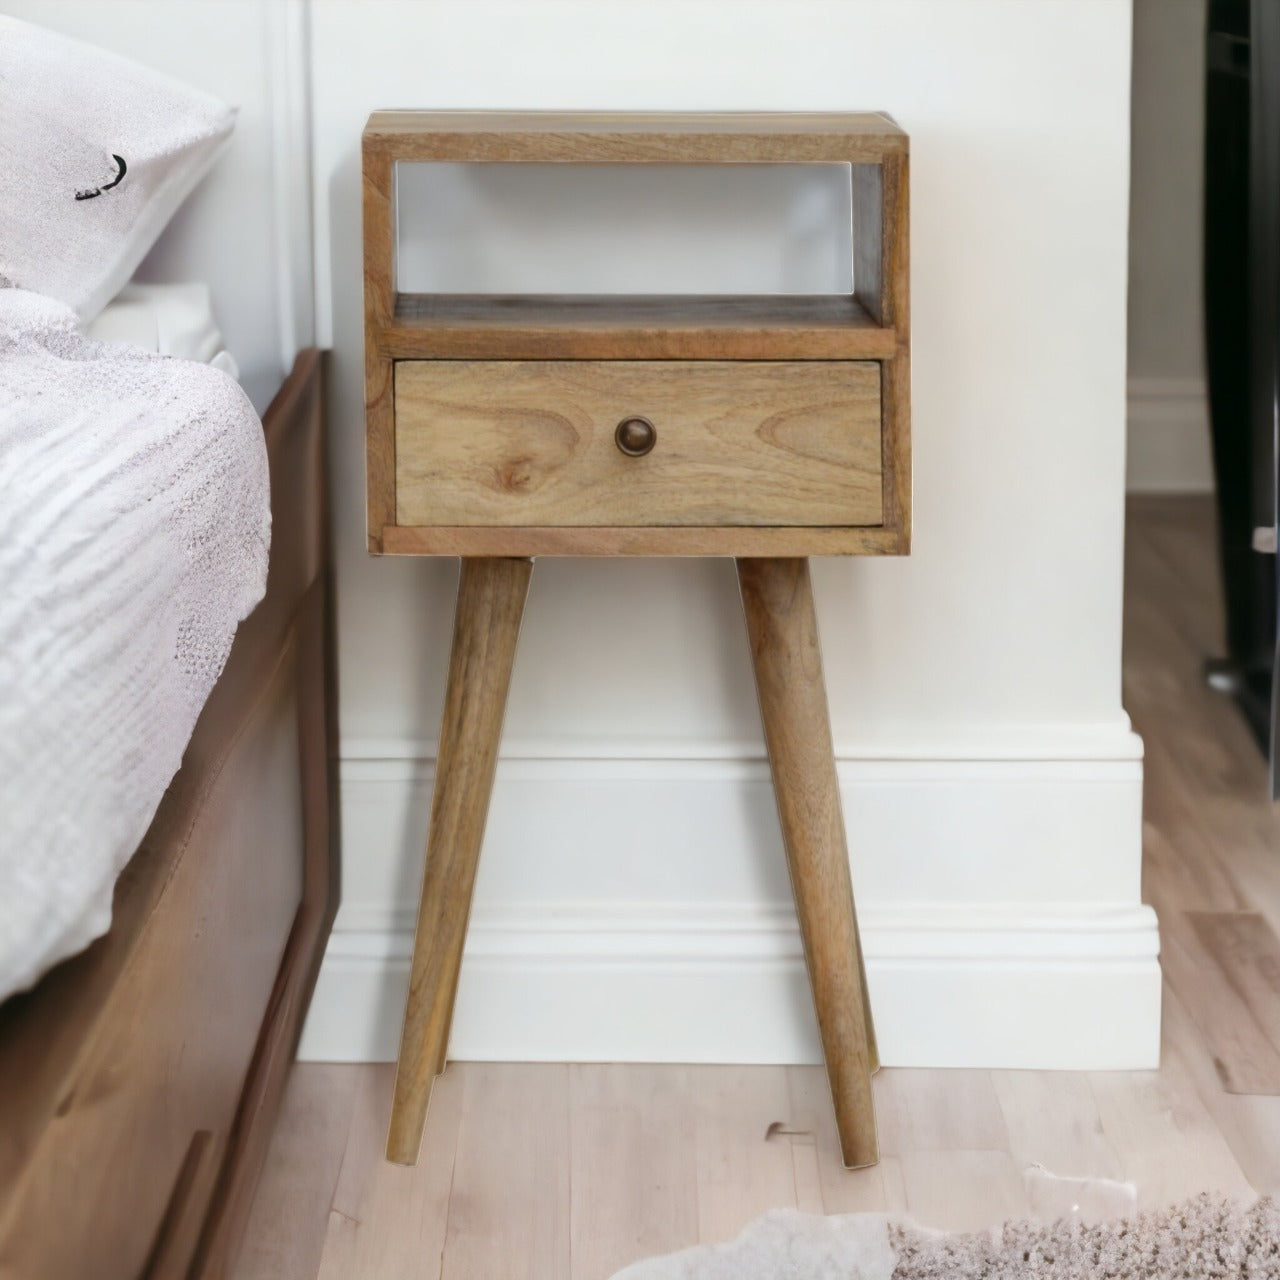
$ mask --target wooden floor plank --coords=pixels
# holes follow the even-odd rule
[[[1164,1062],[1180,1061],[1193,1081],[1201,1099],[1252,1187],[1261,1194],[1280,1194],[1280,1097],[1232,1094],[1223,1090],[1215,1063],[1197,1028],[1174,991],[1166,984],[1164,1006]]]
[[[313,1280],[317,1273],[324,1243],[327,1220],[348,1140],[355,1095],[367,1068],[352,1065],[298,1064],[291,1072],[248,1222],[235,1272],[238,1280]]]
[[[573,1280],[600,1280],[634,1261],[694,1245],[698,1239],[697,1173],[693,1146],[687,1139],[693,1128],[692,1106],[682,1066],[587,1064],[570,1067],[571,1220]]]
[[[920,1151],[953,1150],[1008,1150],[1008,1134],[990,1071],[965,1069],[940,1070],[898,1069],[883,1071],[877,1078],[876,1100],[882,1150],[899,1155]]]
[[[1183,1062],[1171,1055],[1157,1072],[1122,1072],[1090,1073],[1090,1078],[1104,1132],[1119,1158],[1125,1177],[1136,1185],[1141,1208],[1161,1207],[1207,1190],[1242,1199],[1250,1196],[1249,1184],[1217,1124],[1208,1113]]]
[[[367,1067],[356,1095],[349,1138],[330,1213],[319,1274],[321,1280],[375,1280],[386,1275],[409,1274],[422,1280],[436,1280],[440,1275],[461,1109],[462,1073],[449,1070],[435,1081],[419,1164],[407,1167],[384,1160],[386,1126],[390,1112],[394,1079],[392,1063]]]
[[[921,1149],[906,1152],[899,1157],[907,1213],[920,1224],[936,1230],[969,1231],[981,1230],[1006,1219],[1026,1217],[1029,1210],[1022,1171],[1007,1150]]]
[[[1165,977],[1189,1013],[1214,1064],[1220,1088],[1239,1094],[1273,1094],[1280,1079],[1280,1054],[1264,1032],[1226,970],[1214,958],[1193,926],[1190,914],[1171,907],[1162,916],[1162,964]]]
[[[562,1280],[571,1273],[570,1193],[569,1068],[562,1064],[459,1063],[451,1066],[462,1078],[462,1102],[442,1270],[443,1280],[476,1280],[480,1277],[500,1277],[504,1280]]]
[[[1010,1152],[1022,1170],[1037,1165],[1059,1177],[1123,1179],[1123,1167],[1103,1128],[1096,1098],[1086,1075],[1070,1072],[996,1071],[991,1074],[1007,1132]]]
[[[881,1163],[868,1169],[849,1170],[843,1167],[827,1075],[821,1066],[793,1066],[786,1068],[789,1103],[788,1133],[776,1135],[790,1141],[796,1173],[797,1206],[800,1210],[832,1213],[879,1212],[891,1210],[891,1193],[886,1180],[898,1174],[896,1167],[891,1170],[892,1154],[885,1149],[881,1124]],[[873,1080],[878,1116],[882,1110],[880,1098],[888,1072],[882,1071]]]
[[[1249,1030],[1252,1054],[1241,1063],[1229,1062],[1223,1083],[1229,1092],[1280,1095],[1280,990],[1280,940],[1262,915],[1256,912],[1197,912],[1188,912],[1188,919],[1214,968],[1240,999],[1239,1024]],[[1216,1059],[1221,1061],[1228,1048],[1216,1038],[1208,1044]]]
[[[695,1151],[699,1239],[703,1242],[722,1242],[733,1238],[754,1218],[772,1207],[796,1208],[796,1182],[790,1143],[776,1134],[775,1126],[789,1128],[790,1104],[785,1068],[765,1066],[696,1066],[688,1068],[687,1077],[693,1116],[692,1139]]]

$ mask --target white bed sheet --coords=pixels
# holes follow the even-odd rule
[[[260,421],[242,390],[227,374],[207,365],[86,338],[69,308],[32,292],[0,287],[0,997],[29,986],[54,962],[81,949],[108,929],[114,881],[138,845],[182,757],[197,716],[226,660],[237,625],[265,590],[270,521],[267,465]]]
[[[128,284],[86,328],[86,335],[93,340],[126,345],[155,353],[209,364],[239,380],[239,367],[225,344],[214,315],[210,287],[202,282],[184,283]]]

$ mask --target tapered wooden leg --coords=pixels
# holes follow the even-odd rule
[[[737,566],[779,816],[833,1098],[844,1164],[856,1168],[878,1162],[878,1149],[870,1076],[878,1064],[860,947],[807,559],[738,559]]]
[[[517,638],[532,569],[530,560],[478,558],[462,560],[451,655],[437,762],[425,866],[387,1148],[387,1159],[408,1165],[417,1161],[433,1079],[443,1066],[478,860],[486,821]]]

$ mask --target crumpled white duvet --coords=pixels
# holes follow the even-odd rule
[[[89,341],[79,333],[74,312],[55,300],[16,288],[0,288],[0,998],[30,985],[50,966],[108,930],[114,881],[138,845],[181,759],[198,715],[226,660],[236,628],[264,594],[270,534],[268,472],[261,423],[241,389],[228,375],[207,366]]]

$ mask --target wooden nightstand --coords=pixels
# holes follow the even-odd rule
[[[373,553],[463,556],[420,909],[387,1156],[410,1164],[417,1158],[433,1077],[442,1070],[518,630],[535,555],[684,555],[735,556],[777,800],[845,1162],[856,1167],[878,1159],[869,1076],[878,1065],[853,901],[807,559],[811,555],[907,553],[910,536],[907,136],[879,114],[720,114],[706,115],[377,112],[363,134],[368,532]],[[644,164],[832,164],[849,166],[854,230],[851,292],[832,296],[506,296],[397,293],[395,281],[395,165],[431,161]]]

